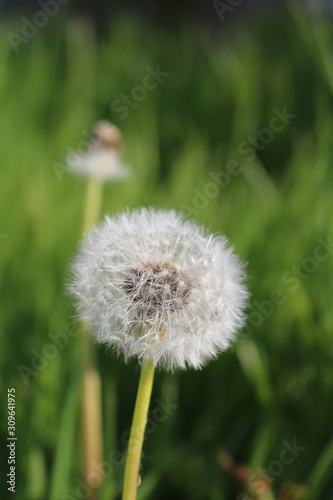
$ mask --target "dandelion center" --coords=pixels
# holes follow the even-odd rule
[[[132,300],[139,303],[148,310],[153,310],[162,311],[169,310],[174,311],[186,305],[192,286],[191,281],[187,274],[179,270],[174,266],[168,263],[147,263],[142,268],[131,269],[124,285],[126,292],[131,296]]]

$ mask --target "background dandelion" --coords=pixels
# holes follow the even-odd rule
[[[66,159],[68,170],[87,177],[87,192],[84,210],[83,232],[87,232],[99,219],[103,200],[103,191],[104,183],[126,178],[129,174],[129,170],[121,158],[121,151],[123,140],[120,130],[114,125],[105,120],[94,126],[88,138],[88,146],[83,153],[68,155]],[[98,498],[101,480],[96,482],[95,478],[96,474],[101,475],[100,465],[103,461],[102,399],[101,394],[101,383],[99,371],[96,367],[96,355],[87,335],[85,335],[84,345],[81,356],[82,357],[81,366],[77,369],[82,372],[81,397],[81,416],[83,451],[83,461],[84,481],[91,492],[91,500]],[[82,321],[81,326],[82,333],[86,334],[86,326]]]
[[[87,146],[84,152],[69,154],[66,159],[68,171],[73,172],[87,177],[87,191],[84,214],[83,230],[85,234],[99,220],[103,199],[103,190],[105,182],[117,181],[129,176],[130,171],[123,161],[121,155],[121,151],[123,144],[123,138],[120,130],[108,121],[104,120],[97,123],[93,128],[88,137]],[[98,498],[101,481],[96,481],[96,475],[102,476],[101,465],[103,461],[102,399],[100,374],[96,366],[96,355],[87,335],[85,337],[81,357],[81,365],[77,370],[82,371],[81,398],[81,416],[83,451],[83,463],[84,481],[91,493],[91,500]],[[87,326],[81,321],[82,334],[86,333]]]
[[[68,166],[68,170],[86,176],[93,177],[102,181],[108,181],[126,178],[129,174],[129,168],[122,159],[121,155],[121,151],[123,140],[120,130],[114,125],[104,120],[98,123],[93,129],[90,136],[87,151],[80,154],[75,153],[68,154],[66,160]]]

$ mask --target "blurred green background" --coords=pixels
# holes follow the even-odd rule
[[[49,337],[74,328],[73,307],[65,292],[70,263],[82,234],[86,181],[63,170],[64,160],[69,149],[76,151],[87,145],[87,133],[95,121],[108,118],[122,129],[126,140],[125,160],[134,170],[130,180],[106,185],[102,211],[111,213],[140,205],[179,209],[213,232],[226,234],[242,259],[248,262],[249,287],[252,295],[248,324],[233,347],[199,372],[156,373],[151,405],[153,411],[162,401],[177,405],[163,423],[152,425],[145,438],[139,499],[241,500],[275,498],[333,499],[332,359],[333,181],[333,97],[333,23],[322,15],[307,16],[294,5],[284,16],[261,18],[237,25],[232,31],[222,28],[214,32],[185,25],[172,32],[130,17],[112,18],[108,32],[98,38],[89,19],[67,17],[62,13],[15,52],[7,36],[9,32],[20,32],[22,22],[18,17],[2,23],[0,51],[0,192],[2,209],[0,214],[1,332],[1,465],[1,498],[12,498],[5,485],[7,469],[7,387],[16,388],[16,498],[26,500],[87,498],[76,493],[82,474],[79,398],[81,337],[72,335],[63,350]],[[104,457],[116,450],[125,451],[122,435],[130,428],[140,369],[133,363],[129,366],[100,348],[97,355],[103,386]],[[168,75],[124,116],[113,103],[142,83],[148,68],[158,67]],[[119,499],[124,465],[118,465],[102,484],[101,500]],[[294,116],[276,133],[269,127],[273,116],[285,109]],[[303,447],[288,464],[281,462],[286,443],[294,445]],[[270,497],[263,495],[263,470],[272,478]],[[239,162],[239,171],[231,173],[229,161]],[[249,469],[227,466],[228,458]],[[212,183],[213,172],[222,182]],[[248,142],[257,141],[250,153]]]

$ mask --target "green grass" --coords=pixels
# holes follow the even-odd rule
[[[228,34],[224,30],[212,37],[189,28],[173,34],[127,19],[114,19],[108,36],[98,39],[75,21],[52,22],[16,54],[6,39],[7,30],[18,30],[19,20],[3,26],[0,50],[0,192],[2,207],[0,217],[0,269],[2,286],[0,318],[1,344],[2,438],[6,438],[6,387],[16,387],[17,464],[17,498],[25,500],[75,498],[76,478],[82,478],[78,386],[80,337],[71,337],[67,346],[24,383],[17,366],[32,368],[33,357],[51,343],[48,333],[57,334],[72,324],[73,307],[64,292],[71,260],[80,240],[86,181],[64,172],[60,182],[53,163],[63,164],[67,146],[76,150],[94,121],[104,118],[113,120],[122,129],[126,139],[125,159],[135,170],[132,180],[106,186],[102,211],[111,213],[140,205],[182,209],[212,231],[226,233],[240,257],[248,262],[252,323],[259,303],[270,298],[273,290],[280,289],[281,303],[254,328],[249,325],[233,348],[199,372],[157,373],[150,408],[155,409],[157,398],[179,406],[145,438],[139,499],[235,499],[245,488],[220,467],[216,454],[226,448],[238,464],[246,464],[255,472],[272,467],[284,448],[284,441],[297,443],[307,448],[272,481],[275,494],[288,482],[306,486],[309,500],[329,498],[333,495],[332,427],[331,422],[333,332],[332,287],[333,255],[315,263],[317,269],[296,280],[293,268],[313,256],[319,239],[332,235],[333,132],[332,99],[332,24],[319,18],[308,20],[293,11],[290,18],[265,20]],[[126,450],[122,437],[130,427],[139,373],[139,369],[99,350],[104,400],[105,456]],[[111,110],[112,101],[142,83],[147,67],[158,66],[170,75],[123,119]],[[269,125],[274,109],[284,109],[297,116],[252,159],[239,152],[239,145]],[[102,500],[119,498],[124,465],[118,465],[102,486]],[[223,188],[211,187],[211,172],[220,173],[231,160],[238,161],[242,170]],[[7,449],[1,453],[2,474],[7,473]],[[196,201],[205,190],[207,194],[199,210]]]

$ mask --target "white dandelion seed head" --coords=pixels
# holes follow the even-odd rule
[[[93,129],[87,142],[87,152],[80,154],[76,153],[67,155],[66,162],[68,170],[76,172],[83,175],[96,177],[105,180],[113,180],[125,178],[129,175],[130,169],[123,161],[121,155],[121,150],[123,143],[122,135],[119,129],[114,125],[106,121],[100,121]]]
[[[139,209],[132,212],[126,212],[111,218],[106,216],[102,224],[94,229],[83,243],[73,265],[74,280],[68,289],[76,301],[80,318],[89,323],[95,340],[112,348],[127,361],[135,356],[141,362],[153,361],[154,365],[169,370],[190,367],[199,368],[229,346],[237,331],[244,324],[248,295],[244,282],[245,277],[244,266],[234,254],[225,237],[206,235],[203,229],[173,211],[156,211],[152,209]]]

